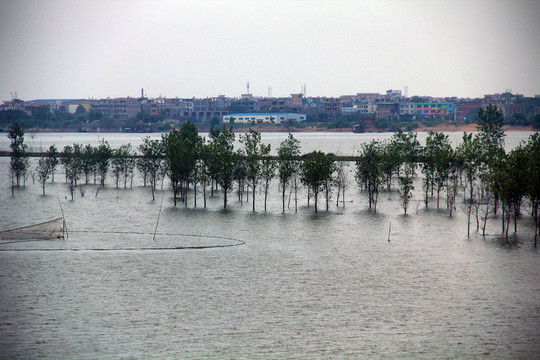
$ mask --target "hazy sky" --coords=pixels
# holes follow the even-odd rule
[[[13,91],[17,91],[20,98],[27,100],[42,98],[88,98],[139,96],[141,87],[149,97],[211,97],[221,94],[234,97],[246,92],[246,82],[250,82],[250,92],[257,96],[266,96],[270,86],[274,97],[300,92],[302,84],[306,84],[307,96],[336,96],[361,92],[381,92],[408,87],[408,95],[476,97],[509,89],[530,96],[540,93],[540,0],[396,1],[228,1],[158,1],[0,0],[0,100],[9,100]]]

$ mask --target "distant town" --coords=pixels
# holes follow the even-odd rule
[[[526,97],[508,90],[502,93],[486,95],[482,98],[470,98],[418,96],[409,97],[400,90],[388,90],[385,94],[373,93],[360,93],[335,97],[306,96],[305,91],[285,97],[260,97],[247,93],[237,97],[220,96],[204,98],[170,98],[164,97],[148,98],[142,89],[139,97],[130,97],[95,99],[44,99],[22,100],[13,92],[11,100],[4,101],[0,106],[0,130],[5,131],[16,121],[24,128],[33,131],[78,131],[85,132],[108,131],[143,132],[168,131],[188,121],[194,122],[201,131],[221,124],[240,129],[254,126],[270,131],[292,131],[306,129],[328,130],[339,129],[359,132],[370,131],[393,131],[400,129],[411,131],[421,126],[428,127],[443,124],[467,124],[476,122],[476,113],[490,103],[499,107],[505,119],[505,124],[540,129],[540,95]]]

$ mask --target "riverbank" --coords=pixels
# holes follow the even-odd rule
[[[352,132],[352,128],[324,128],[315,126],[295,128],[297,127],[290,127],[286,128],[275,125],[256,125],[256,126],[234,129],[237,132],[246,132],[251,129],[258,132],[326,132],[347,133]],[[477,130],[477,124],[441,124],[430,127],[424,125],[420,125],[412,131],[417,132],[427,132],[431,131],[436,132],[473,132]],[[532,126],[512,126],[506,125],[502,127],[505,132],[510,131],[536,131]],[[389,132],[387,129],[378,129],[374,127],[366,127],[365,133]]]
[[[258,132],[265,133],[296,133],[300,132],[305,133],[325,132],[334,133],[349,133],[353,131],[350,127],[342,128],[330,128],[322,127],[317,125],[301,127],[287,127],[273,124],[271,125],[259,125],[234,128],[234,132],[239,133],[247,132],[251,129]],[[412,131],[415,132],[473,132],[477,130],[477,125],[473,123],[469,124],[464,124],[446,123],[429,127],[422,124]],[[29,128],[24,130],[27,133],[72,133],[77,131],[70,129],[55,129]],[[515,131],[536,131],[533,126],[517,126],[503,125],[504,132]],[[364,132],[368,133],[389,132],[389,129],[379,129],[373,126],[367,126]],[[113,129],[99,131],[102,133],[119,133],[120,131]],[[199,132],[207,132],[208,128],[200,128]],[[4,129],[5,133],[9,130]]]

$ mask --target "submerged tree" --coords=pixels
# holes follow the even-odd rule
[[[108,173],[110,162],[112,157],[113,151],[107,141],[103,141],[95,150],[95,158],[97,173],[100,179],[100,187],[105,187],[105,180]]]
[[[504,120],[502,113],[497,106],[490,104],[484,109],[480,108],[478,112],[477,119],[478,136],[483,144],[483,148],[488,156],[497,148],[502,148],[504,145],[504,137],[505,135],[502,127]]]
[[[137,166],[139,170],[143,175],[143,180],[146,187],[146,181],[150,182],[153,202],[155,199],[155,191],[160,172],[164,165],[164,156],[163,143],[158,140],[152,140],[148,136],[143,139],[143,143],[139,145],[139,151],[142,155],[137,162]]]
[[[267,211],[267,200],[271,181],[275,176],[276,171],[277,167],[277,163],[269,157],[271,150],[271,145],[269,144],[266,145],[262,144],[261,147],[261,157],[262,155],[261,164],[261,178],[263,182],[264,196],[264,210]]]
[[[362,144],[361,152],[356,161],[356,172],[355,177],[359,186],[368,191],[369,209],[373,208],[375,213],[378,199],[378,193],[385,181],[384,169],[382,163],[382,159],[383,155],[380,142],[373,140],[369,143]]]
[[[527,181],[526,195],[531,204],[532,214],[535,224],[535,247],[537,247],[540,225],[539,213],[540,197],[540,134],[537,132],[530,136],[527,143],[525,144],[524,149],[527,155],[528,164],[527,162],[525,177]]]
[[[236,153],[238,159],[235,165],[234,177],[236,181],[236,188],[239,202],[243,207],[243,195],[246,189],[247,185],[247,169],[245,155],[243,149],[238,149]],[[249,191],[247,191],[246,196],[246,202],[248,195]]]
[[[440,200],[440,194],[446,184],[453,169],[454,150],[453,150],[449,140],[449,136],[442,133],[429,132],[426,142],[424,157],[424,166],[428,169],[424,174],[430,179],[430,183],[435,185],[437,193],[437,207],[439,210]],[[426,180],[426,188],[430,187],[429,184]],[[426,190],[426,208],[428,195]]]
[[[38,162],[37,172],[38,176],[39,183],[42,185],[42,191],[45,196],[45,192],[46,182],[49,178],[51,176],[52,170],[51,164],[50,162],[50,158],[45,157],[41,157]]]
[[[345,206],[345,191],[348,185],[349,185],[349,181],[347,171],[347,166],[344,161],[336,162],[335,168],[336,176],[335,174],[334,182],[337,187],[336,206],[339,206],[340,197],[341,197],[342,205]]]
[[[403,169],[402,174],[398,177],[398,181],[400,186],[398,190],[400,197],[402,206],[404,210],[404,214],[407,214],[407,211],[410,200],[412,197],[412,192],[414,189],[413,181],[414,171],[414,164],[406,163]]]
[[[59,163],[59,154],[57,149],[55,145],[51,145],[48,150],[47,152],[47,156],[49,163],[49,164],[51,171],[51,180],[54,184],[54,175],[57,167]]]
[[[290,186],[293,178],[299,171],[299,162],[298,158],[300,155],[300,141],[294,138],[292,134],[289,133],[288,138],[281,142],[278,152],[279,159],[278,166],[278,174],[282,196],[282,211],[285,212],[285,197],[287,188]],[[295,198],[296,200],[296,191],[297,187],[295,183]]]
[[[224,126],[223,129],[212,128],[209,135],[210,139],[210,150],[212,161],[212,166],[215,173],[216,180],[223,192],[223,199],[224,209],[227,209],[227,195],[233,188],[235,166],[237,159],[237,154],[234,150],[234,142],[235,136],[231,127],[228,131]]]
[[[244,144],[245,154],[245,162],[247,174],[252,191],[252,210],[255,211],[255,200],[256,188],[260,180],[261,170],[261,162],[262,150],[261,137],[260,133],[250,129],[250,131],[242,136],[240,136],[240,142]]]
[[[308,188],[314,197],[315,209],[316,214],[318,211],[318,200],[320,192],[325,190],[331,180],[334,171],[333,160],[320,151],[316,151],[306,156],[301,164],[302,181]]]
[[[10,145],[11,151],[10,172],[12,180],[12,197],[13,195],[13,186],[20,187],[21,179],[24,179],[27,170],[29,166],[29,162],[28,157],[26,151],[27,146],[24,142],[24,130],[16,122],[11,128],[8,134],[8,138],[12,140]]]
[[[176,206],[177,192],[181,192],[182,200],[187,207],[187,192],[190,181],[192,181],[195,169],[198,149],[202,143],[202,139],[199,135],[195,125],[190,122],[186,122],[179,130],[175,130],[170,133],[163,135],[164,151],[166,158],[168,173],[173,190],[174,198],[174,206]]]
[[[82,158],[81,162],[82,172],[85,178],[85,183],[88,184],[90,175],[95,173],[96,164],[95,162],[96,158],[94,153],[95,151],[91,144],[87,144],[82,151]]]

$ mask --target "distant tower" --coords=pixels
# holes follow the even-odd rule
[[[408,86],[404,86],[404,97],[407,98],[408,98]]]
[[[250,94],[249,89],[249,83],[248,81],[246,85],[247,89],[247,93],[245,94]]]
[[[141,88],[141,98],[144,97],[144,90],[145,89]]]

